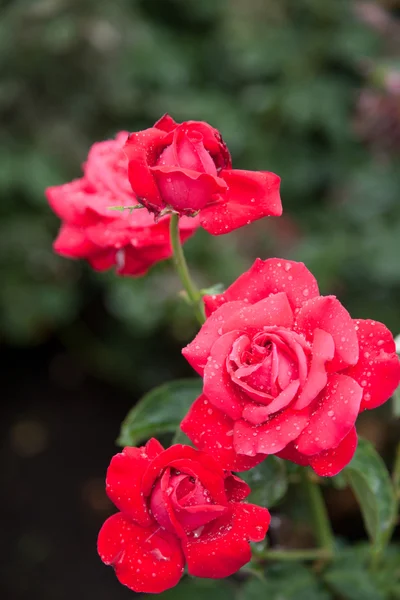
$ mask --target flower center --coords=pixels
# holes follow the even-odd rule
[[[209,493],[198,479],[185,473],[178,472],[173,469],[167,468],[155,484],[150,499],[150,508],[154,517],[161,527],[167,530],[176,532],[182,529],[187,532],[197,530],[224,513],[227,508],[215,503]]]

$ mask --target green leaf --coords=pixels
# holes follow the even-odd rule
[[[141,399],[128,414],[121,426],[121,431],[117,443],[122,446],[129,445],[133,446],[140,442],[153,436],[173,432],[177,429],[181,421],[194,401],[201,393],[203,383],[201,379],[184,379],[169,382],[152,390]]]
[[[324,579],[328,586],[344,600],[385,600],[385,596],[377,588],[371,579],[367,570],[355,567],[350,561],[347,568],[333,568],[324,574]]]
[[[234,589],[232,585],[226,581],[220,581],[199,579],[185,578],[178,585],[178,586],[159,595],[156,596],[162,600],[213,600],[214,598],[220,600],[234,600]]]
[[[265,581],[252,579],[241,588],[240,596],[240,600],[331,600],[331,596],[322,586],[317,580],[315,574],[305,567],[297,564],[281,565],[266,570]]]
[[[374,552],[378,553],[382,551],[387,543],[392,530],[392,525],[396,516],[397,506],[393,486],[387,469],[382,459],[369,441],[360,438],[354,458],[345,470],[349,483],[359,503],[367,532],[374,546]]]
[[[263,506],[271,507],[278,503],[281,498],[285,495],[288,486],[287,475],[284,461],[272,455],[266,458],[262,463],[253,468],[248,471],[241,473],[240,477],[248,483],[252,491],[247,501]]]

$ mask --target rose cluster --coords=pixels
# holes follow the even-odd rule
[[[161,592],[179,583],[185,564],[191,575],[214,578],[230,576],[251,559],[250,543],[264,540],[270,521],[268,509],[244,502],[250,491],[247,484],[231,472],[250,469],[272,454],[303,466],[309,466],[320,476],[334,476],[350,462],[357,445],[356,420],[360,412],[381,406],[392,394],[400,382],[400,365],[391,333],[381,322],[353,319],[335,296],[321,296],[315,278],[302,263],[277,258],[258,260],[223,293],[203,298],[207,318],[193,341],[182,352],[203,380],[203,391],[181,423],[181,428],[197,448],[176,444],[165,450],[155,438],[140,448],[127,447],[113,458],[107,473],[107,494],[120,511],[105,522],[99,534],[98,551],[103,562],[113,566],[120,582],[137,592]],[[115,266],[120,275],[143,275],[154,263],[172,256],[169,228],[172,213],[179,215],[179,234],[182,243],[200,226],[213,235],[224,234],[262,217],[282,214],[278,176],[267,171],[255,172],[232,169],[230,154],[219,132],[205,122],[191,121],[178,124],[167,114],[151,128],[131,134],[121,132],[115,139],[93,145],[79,180],[46,190],[50,205],[63,222],[54,247],[63,256],[86,259],[97,271]]]

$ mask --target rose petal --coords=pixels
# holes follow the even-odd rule
[[[70,258],[85,258],[99,252],[99,248],[89,240],[84,229],[64,223],[62,224],[57,237],[53,245],[54,251],[57,253]]]
[[[319,295],[318,285],[314,277],[303,263],[275,258],[264,260],[256,259],[251,268],[243,274],[222,294],[204,297],[204,301],[207,315],[209,315],[226,302],[237,300],[246,300],[249,304],[253,304],[270,295],[284,291],[286,294],[293,309],[298,308],[307,300]]]
[[[229,187],[221,196],[219,201],[205,207],[200,214],[200,224],[212,235],[224,234],[264,217],[269,216],[279,216],[283,213],[279,191],[280,179],[276,174],[268,172],[257,172],[237,170],[221,170],[220,175]]]
[[[117,261],[116,254],[117,256],[117,251],[114,249],[106,249],[108,250],[103,250],[86,258],[93,269],[97,271],[104,271],[109,269],[116,265]]]
[[[206,363],[212,347],[216,341],[222,334],[222,325],[228,317],[238,312],[243,307],[247,305],[243,302],[232,302],[222,307],[211,316],[206,321],[202,326],[199,332],[192,342],[182,349],[182,353],[191,366],[202,376]]]
[[[230,576],[234,573],[251,559],[251,552],[249,541],[263,541],[269,526],[270,518],[268,510],[251,504],[241,503],[234,503],[232,507],[232,513],[217,520],[210,524],[205,526],[203,530],[196,535],[188,537],[184,549],[189,573],[195,576],[213,578],[222,578]]]
[[[85,221],[84,217],[86,209],[85,200],[88,194],[86,190],[87,185],[84,179],[80,178],[66,184],[50,187],[46,189],[45,193],[50,206],[58,217],[72,225],[80,226]]]
[[[266,455],[279,453],[285,446],[298,437],[307,425],[309,421],[308,411],[295,411],[289,408],[272,418],[265,424],[255,427],[243,420],[235,422],[234,427],[234,448],[238,454],[243,454],[247,456],[255,456],[258,452]]]
[[[300,385],[299,379],[290,383],[279,395],[266,406],[261,406],[254,404],[249,404],[245,406],[242,415],[244,419],[253,425],[259,425],[266,421],[270,415],[279,411],[288,406],[295,396]]]
[[[225,480],[225,488],[228,499],[228,501],[233,502],[238,502],[248,497],[251,492],[251,489],[246,482],[241,479],[234,474],[230,474]]]
[[[244,307],[230,315],[226,315],[224,322],[222,324],[222,332],[225,333],[234,330],[248,331],[253,332],[268,326],[280,326],[290,328],[293,323],[293,313],[285,293],[281,293],[273,294],[252,305]]]
[[[149,166],[155,164],[156,157],[160,154],[165,145],[165,139],[166,135],[164,131],[154,128],[150,128],[142,131],[131,133],[124,147],[124,150],[129,160],[128,167],[128,177],[133,190],[140,202],[146,201],[147,206],[157,211],[163,207],[163,202],[152,173],[151,172]]]
[[[360,350],[359,362],[353,367],[348,368],[345,372],[363,387],[364,393],[361,405],[361,410],[376,408],[385,402],[393,394],[400,382],[400,361],[395,352],[395,344],[391,332],[381,323],[370,320],[355,320]]]
[[[329,333],[317,328],[314,332],[314,338],[313,342],[311,363],[307,380],[301,393],[292,408],[300,410],[306,407],[314,400],[327,384],[328,376],[325,367],[326,362],[332,360],[334,356],[335,348],[334,342],[332,337]]]
[[[279,452],[277,454],[278,457],[283,459],[288,460],[298,465],[303,466],[308,466],[311,457],[301,454],[296,450],[295,446],[295,442],[291,442],[284,448]]]
[[[121,583],[136,592],[149,593],[159,593],[177,585],[182,575],[185,561],[179,540],[173,535],[154,525],[148,528],[143,528],[130,521],[123,514],[119,513],[110,517],[101,528],[98,538],[98,552],[102,561],[106,564],[113,566],[117,577]]]
[[[167,205],[178,211],[193,212],[200,210],[211,200],[213,195],[224,191],[226,186],[225,182],[218,177],[208,173],[193,171],[173,166],[155,166],[150,168],[151,172],[154,176],[164,202]]]
[[[334,296],[320,296],[307,301],[300,309],[296,317],[296,321],[295,330],[305,334],[307,340],[312,340],[316,327],[332,335],[335,345],[335,357],[328,366],[331,372],[341,369],[349,365],[353,365],[357,363],[359,355],[358,339],[354,323],[348,312]]]
[[[203,136],[195,130],[191,131],[184,127],[179,126],[175,129],[172,144],[166,147],[157,161],[157,166],[172,167],[178,167],[200,173],[207,173],[216,177],[217,175],[217,170],[213,160],[210,154],[205,148],[203,142]]]
[[[154,125],[154,127],[168,133],[169,132],[174,130],[178,125],[171,116],[167,113],[166,112]]]
[[[214,457],[191,447],[179,444],[175,444],[156,457],[147,468],[142,480],[142,489],[144,496],[149,495],[156,479],[165,467],[169,467],[174,468],[182,472],[188,473],[199,479],[215,501],[222,504],[227,503],[224,485],[224,473],[222,467],[217,462]]]
[[[301,454],[312,455],[337,447],[353,427],[358,415],[363,391],[360,385],[351,377],[341,374],[330,374],[327,385],[320,396],[316,410],[312,413],[308,427],[302,433],[296,443],[296,447]]]
[[[315,456],[309,456],[310,465],[319,476],[332,477],[338,473],[349,464],[354,455],[358,441],[355,427],[354,426],[336,448],[327,450]]]
[[[231,378],[226,368],[226,361],[233,344],[237,337],[238,331],[234,331],[221,336],[212,346],[208,360],[204,370],[204,380],[203,391],[213,406],[225,413],[234,420],[240,418],[242,411],[241,395],[237,387],[233,385]]]
[[[163,452],[163,447],[154,438],[147,443],[145,447],[136,448],[132,447],[126,447],[122,452],[114,456],[107,471],[106,484],[106,490],[109,497],[116,506],[120,510],[134,521],[143,526],[148,526],[154,522],[148,511],[147,505],[142,493],[142,483],[143,477],[148,467],[156,456]]]
[[[181,429],[199,449],[209,452],[214,458],[223,468],[236,471],[242,471],[247,470],[260,463],[266,457],[263,455],[259,455],[252,457],[238,456],[234,450],[233,445],[233,428],[234,422],[220,411],[212,407],[205,396],[201,395],[193,404],[188,413],[181,422]]]

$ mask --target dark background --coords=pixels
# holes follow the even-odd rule
[[[281,256],[304,261],[317,277],[323,293],[336,293],[354,316],[383,320],[396,335],[400,330],[400,172],[399,165],[400,133],[399,1],[286,0],[3,0],[0,4],[0,353],[4,412],[0,421],[2,454],[0,511],[2,522],[0,584],[10,600],[122,599],[132,596],[99,561],[95,548],[97,531],[113,509],[104,495],[104,476],[123,417],[141,394],[160,382],[191,373],[179,350],[193,335],[196,327],[186,307],[175,297],[180,287],[169,262],[158,266],[144,279],[121,279],[112,273],[97,275],[84,265],[54,256],[51,246],[59,224],[44,201],[44,188],[77,177],[90,145],[119,131],[147,128],[166,111],[178,121],[188,119],[207,120],[221,131],[233,155],[234,167],[271,170],[282,176],[283,218],[262,221],[229,235],[213,239],[202,230],[185,245],[197,281],[202,287],[220,281],[226,284],[250,266],[255,257]],[[355,501],[348,492],[327,491],[336,532],[354,541],[365,535]],[[390,466],[398,429],[387,408],[365,416],[359,430],[374,442]],[[305,533],[291,525],[292,536],[284,542],[297,547]]]

